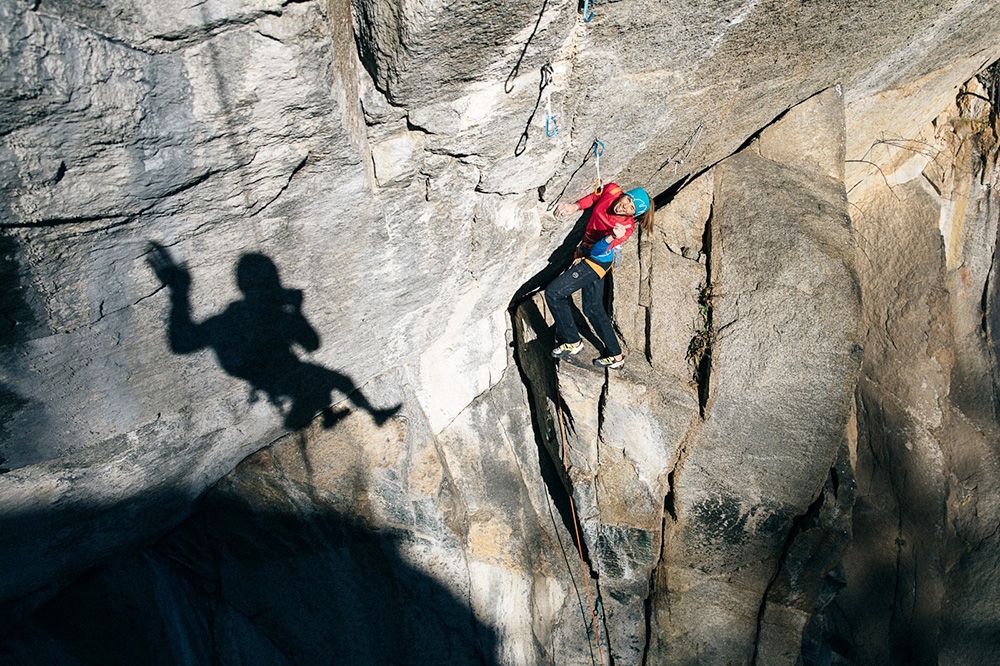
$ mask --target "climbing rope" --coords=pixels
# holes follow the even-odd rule
[[[597,649],[600,659],[601,666],[604,666],[603,652],[597,617],[597,611],[600,599],[595,603],[591,593],[589,582],[589,572],[586,565],[576,512],[572,493],[568,493],[577,547],[586,588],[587,597],[591,612],[592,627],[597,644]],[[558,413],[562,451],[562,461],[564,470],[568,476],[566,438],[563,413],[561,400],[558,400]]]
[[[603,183],[600,170],[600,158],[604,151],[605,146],[600,140],[595,139],[592,149],[596,160],[596,177],[594,189],[594,194],[600,196],[603,191]]]
[[[565,194],[569,187],[576,177],[579,172],[585,167],[592,157],[596,156],[598,152],[603,153],[603,143],[596,140],[592,147],[587,149],[582,160],[569,176],[559,194],[548,203],[546,209],[548,211],[552,211]]]
[[[659,171],[669,164],[674,164],[674,173],[676,174],[679,166],[684,164],[686,160],[690,156],[701,137],[704,126],[704,123],[701,123],[692,134],[671,157],[661,164],[657,171]],[[686,150],[684,156],[678,159],[678,155]]]
[[[520,67],[530,44],[537,32],[548,2],[548,0],[544,0],[533,30],[524,44],[520,54],[514,66],[506,79],[504,86],[505,93],[509,94],[513,91],[514,85],[514,81],[519,73]]]
[[[592,21],[595,15],[590,6],[590,0],[584,0],[582,15],[583,20],[586,24]]]

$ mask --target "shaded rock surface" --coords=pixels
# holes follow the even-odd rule
[[[371,1],[149,3],[0,0],[0,522],[3,526],[0,657],[11,663],[326,663],[567,663],[650,663],[827,664],[993,663],[997,438],[996,135],[998,16],[992,2],[601,4],[586,25],[571,2],[508,6]],[[609,287],[609,305],[629,358],[624,372],[603,374],[579,359],[553,364],[550,325],[537,290],[567,264],[581,220],[552,217],[552,204],[585,194],[595,178],[594,138],[604,141],[603,179],[646,186],[660,205],[653,231],[630,240]],[[549,101],[560,132],[544,135]]]

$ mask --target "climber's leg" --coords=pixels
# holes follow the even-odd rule
[[[588,285],[599,281],[597,274],[585,262],[578,262],[572,266],[548,285],[545,290],[545,298],[555,323],[557,341],[563,343],[576,343],[580,341],[580,334],[572,315],[569,299],[573,293]]]
[[[603,304],[603,299],[605,284],[605,280],[598,280],[584,285],[582,293],[582,302],[584,314],[604,344],[606,352],[605,356],[619,356],[622,351],[610,320]]]

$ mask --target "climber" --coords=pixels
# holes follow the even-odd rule
[[[552,351],[552,357],[563,358],[580,353],[584,347],[570,309],[569,298],[576,291],[582,289],[582,301],[584,313],[605,346],[604,355],[593,360],[594,365],[601,368],[621,368],[624,364],[624,357],[608,315],[603,306],[604,276],[617,262],[619,254],[618,248],[631,236],[638,216],[638,223],[647,234],[652,230],[654,205],[644,188],[637,188],[624,192],[615,183],[608,183],[601,192],[586,196],[575,203],[563,203],[556,207],[556,216],[567,216],[581,210],[593,207],[573,264],[545,288],[545,299],[555,321],[557,339],[562,343]]]

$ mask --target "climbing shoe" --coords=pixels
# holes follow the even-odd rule
[[[582,340],[575,343],[565,343],[553,349],[551,353],[553,357],[558,358],[569,357],[569,356],[578,354],[583,351],[584,347]]]
[[[620,368],[624,365],[625,360],[623,355],[619,355],[615,356],[608,356],[594,359],[593,363],[596,367],[614,369]]]

